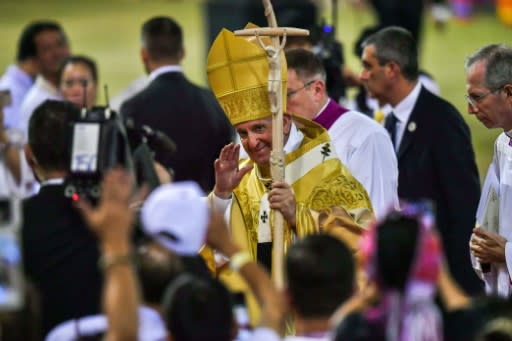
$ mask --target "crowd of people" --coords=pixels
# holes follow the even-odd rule
[[[11,101],[0,109],[0,196],[23,198],[19,242],[25,284],[17,288],[25,299],[15,311],[0,312],[1,340],[172,340],[176,341],[309,340],[512,340],[512,232],[508,204],[512,190],[512,48],[501,44],[486,45],[468,57],[465,64],[468,111],[487,127],[503,129],[495,144],[493,160],[481,190],[469,128],[459,111],[449,101],[429,91],[419,80],[418,45],[410,31],[393,25],[375,31],[360,42],[363,69],[357,80],[377,103],[390,109],[382,123],[329,97],[325,67],[309,46],[292,46],[293,38],[280,56],[282,84],[284,180],[272,181],[274,118],[268,92],[269,54],[261,45],[267,38],[243,38],[224,28],[211,45],[206,68],[209,90],[188,81],[180,65],[185,55],[182,27],[171,17],[159,16],[146,20],[141,29],[141,58],[148,75],[141,89],[122,101],[116,118],[133,129],[152,127],[173,138],[177,151],[156,150],[152,164],[160,185],[153,189],[137,181],[134,171],[118,165],[102,174],[100,199],[92,204],[84,197],[65,197],[65,183],[70,174],[70,125],[95,107],[99,71],[92,57],[72,54],[64,29],[54,21],[36,21],[25,27],[19,39],[17,60],[0,79],[0,89],[10,90]],[[284,286],[276,285],[274,222],[277,212],[283,217]]]

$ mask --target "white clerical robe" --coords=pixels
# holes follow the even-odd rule
[[[496,231],[507,240],[505,251],[506,262],[504,263],[491,265],[491,271],[483,273],[479,263],[475,257],[471,255],[473,266],[476,272],[485,283],[487,294],[498,294],[499,296],[506,297],[512,295],[512,284],[511,280],[512,270],[512,145],[511,140],[504,132],[496,139],[493,160],[489,168],[484,184],[477,213],[477,222],[498,220],[496,226],[486,226],[492,231]],[[497,219],[493,218],[495,215]]]

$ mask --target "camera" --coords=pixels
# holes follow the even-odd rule
[[[82,109],[80,118],[70,124],[69,135],[70,142],[68,175],[65,187],[65,196],[75,201],[81,197],[85,197],[94,204],[100,197],[100,184],[102,176],[107,170],[120,165],[134,174],[138,185],[145,183],[152,189],[160,185],[154,166],[154,150],[172,154],[176,149],[175,143],[166,135],[162,132],[145,125],[138,127],[130,120],[122,121],[119,115],[108,107],[94,107],[90,110]]]
[[[118,114],[107,107],[94,107],[90,110],[82,109],[80,118],[76,121],[71,122],[69,130],[70,143],[68,176],[66,180],[65,195],[75,201],[81,197],[85,197],[94,203],[100,197],[100,183],[102,176],[107,170],[119,165],[133,172],[134,167],[126,130],[120,119]]]
[[[13,198],[0,198],[0,311],[11,311],[21,309],[24,303],[24,288],[22,258],[20,245],[21,209],[21,204],[19,199]]]
[[[342,69],[345,62],[343,55],[343,45],[335,38],[336,30],[336,26],[326,24],[325,19],[322,19],[319,25],[315,25],[311,31],[312,39],[314,43],[312,50],[322,62],[326,73],[326,86],[329,97],[333,98],[338,102],[346,97],[346,85],[342,73]]]

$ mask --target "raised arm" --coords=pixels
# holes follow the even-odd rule
[[[106,174],[102,183],[102,189],[101,198],[98,206],[94,208],[84,201],[80,201],[78,205],[91,230],[97,235],[102,253],[100,260],[100,266],[104,273],[103,308],[107,318],[109,327],[105,339],[109,341],[137,340],[138,324],[138,307],[140,303],[137,281],[132,260],[132,247],[130,239],[134,218],[134,212],[130,208],[134,181],[132,175],[121,169],[115,169]]]

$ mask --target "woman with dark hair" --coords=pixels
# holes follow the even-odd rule
[[[84,56],[71,56],[64,61],[59,70],[60,91],[66,100],[75,104],[81,108],[85,107],[89,110],[96,102],[98,77],[98,73],[96,63],[91,58]]]
[[[369,229],[361,239],[361,255],[363,264],[368,276],[368,288],[362,290],[366,296],[364,301],[370,305],[360,312],[354,312],[354,302],[347,304],[352,312],[346,315],[335,331],[335,340],[437,341],[443,339],[442,319],[438,308],[434,302],[437,281],[441,271],[442,259],[441,243],[434,229],[435,219],[429,202],[415,203],[402,203],[402,212],[393,211],[380,223]],[[361,297],[353,299],[361,302]]]

